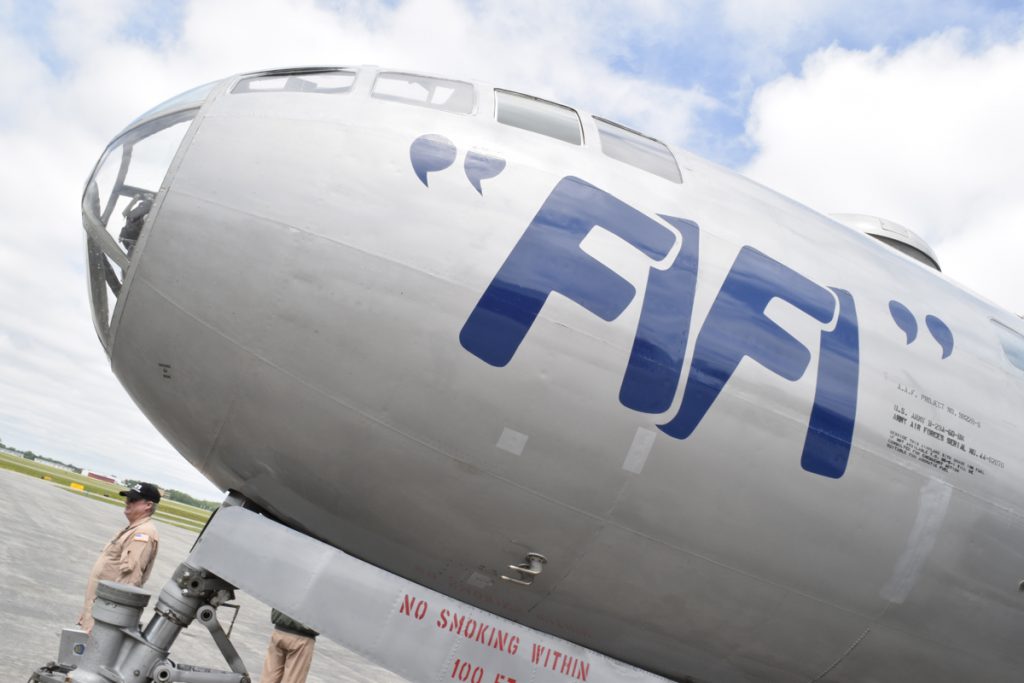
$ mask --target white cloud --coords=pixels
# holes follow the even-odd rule
[[[747,132],[759,150],[745,172],[756,179],[823,212],[851,212],[876,214],[906,225],[932,243],[947,273],[1010,310],[1024,311],[1024,275],[1016,263],[1024,249],[1024,234],[1015,223],[1024,217],[1024,197],[1018,188],[1024,171],[1024,89],[1012,86],[1024,73],[1024,40],[969,49],[963,32],[950,31],[919,41],[892,55],[879,47],[865,52],[831,47],[809,56],[800,75],[782,78],[759,89],[753,101]]]

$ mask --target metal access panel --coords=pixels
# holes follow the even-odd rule
[[[82,660],[86,651],[86,646],[89,636],[87,632],[79,629],[69,628],[62,629],[57,663],[62,666],[68,667],[77,666]]]

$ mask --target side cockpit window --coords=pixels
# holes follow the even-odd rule
[[[583,140],[580,120],[576,111],[568,107],[545,100],[505,90],[495,90],[496,119],[500,123],[516,127],[576,145],[581,145]]]
[[[371,94],[374,98],[401,102],[461,114],[471,114],[475,107],[475,91],[471,83],[396,72],[383,72],[377,75]]]
[[[342,69],[331,69],[312,71],[298,71],[287,73],[271,73],[241,78],[230,91],[235,94],[244,93],[295,92],[323,94],[335,94],[349,92],[355,82],[356,75],[354,71]]]
[[[1000,322],[993,319],[992,322],[996,329],[999,340],[1003,350],[1004,354],[1008,361],[1018,369],[1024,372],[1024,336]]]
[[[593,117],[599,134],[602,151],[609,157],[659,176],[675,183],[681,183],[682,179],[674,156],[667,146],[659,141],[626,127],[598,117]]]

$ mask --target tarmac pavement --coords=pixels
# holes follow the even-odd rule
[[[56,485],[15,472],[0,469],[0,683],[25,682],[33,670],[57,658],[60,630],[74,625],[81,610],[89,571],[102,548],[127,523],[120,509],[67,491]],[[322,637],[318,639],[308,683],[343,683],[362,682],[401,683],[404,679],[369,662],[357,654]],[[241,606],[231,637],[255,683],[258,679],[271,629],[269,607],[240,592],[233,602]],[[190,550],[197,534],[159,522],[160,546],[155,567],[145,588],[155,596]],[[170,656],[177,662],[228,670],[227,666],[206,630],[195,623],[179,637]],[[218,615],[226,631],[234,611],[221,607]],[[151,618],[151,609],[146,609],[144,624]]]

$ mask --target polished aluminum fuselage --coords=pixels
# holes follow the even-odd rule
[[[231,78],[212,92],[188,131],[149,216],[111,320],[109,351],[114,371],[143,411],[178,450],[220,488],[237,490],[286,522],[371,563],[471,604],[670,677],[704,680],[1015,680],[1023,666],[1024,596],[1017,589],[1024,575],[1024,461],[1019,454],[1024,374],[1007,362],[990,319],[1021,329],[1020,321],[898,253],[735,174],[678,151],[683,183],[672,183],[602,155],[591,119],[582,116],[585,145],[575,146],[495,122],[490,88],[478,86],[475,113],[460,115],[368,97],[373,69],[363,69],[352,91],[338,96],[289,92],[231,94]],[[555,184],[571,175],[603,189],[645,214],[684,217],[700,225],[700,259],[686,362],[691,358],[699,330],[741,248],[752,247],[819,284],[849,291],[856,301],[860,345],[856,419],[847,468],[839,479],[817,475],[799,465],[815,390],[821,324],[778,299],[765,312],[813,354],[808,370],[792,382],[745,358],[691,436],[678,440],[659,430],[680,404],[657,416],[630,410],[618,399],[653,261],[604,230],[593,230],[584,245],[589,254],[635,286],[637,294],[623,313],[608,323],[559,294],[552,294],[510,363],[501,368],[483,362],[460,344],[460,330]],[[957,433],[969,470],[910,456],[902,412]],[[458,150],[457,163],[422,182],[410,166],[410,144],[425,133],[445,136]],[[470,150],[506,160],[505,170],[475,191],[462,168]],[[533,586],[522,587],[499,578],[532,551],[549,560]],[[923,327],[926,314],[942,318],[957,342],[949,358]],[[910,344],[889,309],[896,299],[915,315],[922,330]]]

